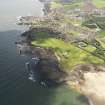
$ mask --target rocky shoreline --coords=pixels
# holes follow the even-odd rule
[[[56,55],[55,56],[55,51],[54,53],[53,49],[49,48],[45,48],[38,46],[33,46],[31,43],[31,39],[32,41],[31,35],[36,32],[40,32],[44,31],[45,33],[46,29],[40,29],[34,28],[30,30],[25,32],[21,35],[22,39],[21,41],[17,42],[16,43],[17,47],[19,51],[19,54],[22,55],[33,56],[30,58],[36,58],[36,57],[41,60],[39,62],[36,66],[37,66],[36,70],[35,68],[34,71],[38,70],[40,73],[42,80],[42,81],[46,81],[48,80],[53,81],[57,84],[59,85],[60,84],[66,84],[65,81],[66,76],[67,78],[67,73],[63,71],[59,64],[59,62]],[[51,30],[47,30],[47,32],[52,33],[54,33]],[[51,36],[54,37],[56,36]]]

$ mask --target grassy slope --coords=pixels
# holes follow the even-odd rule
[[[51,7],[52,9],[57,8],[59,8],[63,6],[61,3],[57,2],[51,2]]]
[[[63,6],[67,9],[68,9],[80,7],[80,8],[83,7],[83,1],[85,0],[76,0],[72,3],[67,3]],[[92,2],[97,8],[101,8],[105,7],[105,0],[92,0]],[[55,0],[56,3],[59,3],[59,0]]]
[[[75,8],[82,8],[83,6],[83,2],[79,2],[75,3],[71,4],[72,3],[68,4],[66,4],[65,3],[64,8],[67,10]]]
[[[102,30],[98,33],[101,38],[105,38],[105,30]]]
[[[101,8],[105,7],[105,0],[92,0],[93,3],[96,7]]]
[[[81,8],[83,7],[83,0],[76,0],[73,2],[65,3],[61,3],[60,0],[54,0],[54,2],[52,2],[52,7],[55,8],[62,7],[62,6],[67,10],[73,9],[74,8],[78,8],[76,7]]]
[[[38,37],[37,38],[36,40],[32,41],[32,43],[34,46],[38,46],[48,48],[53,48],[53,49],[58,56],[59,56],[61,60],[60,61],[61,66],[67,70],[69,70],[73,67],[78,64],[84,64],[88,63],[99,64],[103,64],[104,62],[104,61],[94,56],[93,56],[85,51],[82,50],[69,43],[66,43],[63,41],[62,40],[49,37],[50,38],[46,38],[47,35],[48,37],[48,33],[43,34],[38,33],[40,34],[36,34],[34,35]],[[87,48],[86,46],[86,50],[87,50],[91,52],[93,52],[95,50],[92,46],[88,46]],[[45,39],[44,37],[43,35],[45,35]],[[39,38],[38,36],[39,35]],[[41,36],[42,35],[42,38]]]

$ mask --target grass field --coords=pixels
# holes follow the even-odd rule
[[[61,3],[57,2],[51,2],[51,7],[52,9],[59,8],[63,6]]]
[[[70,9],[79,7],[82,8],[83,6],[83,0],[75,0],[75,2],[65,3],[64,5],[65,9]],[[105,0],[92,0],[92,3],[98,8],[104,8],[105,6]],[[60,0],[55,0],[53,7],[54,6],[62,6],[59,4],[62,4],[58,1]]]
[[[82,8],[83,6],[83,2],[79,2],[75,3],[72,4],[70,3],[64,5],[64,7],[67,11],[68,10],[76,8]]]
[[[96,7],[101,8],[105,7],[105,0],[92,0],[93,3]]]
[[[44,39],[44,34],[41,33],[40,35],[40,33],[36,35],[37,37],[37,39],[32,41],[32,45],[37,46],[43,47],[46,48],[52,48],[55,52],[60,58],[60,63],[61,67],[67,70],[69,70],[76,65],[81,64],[85,64],[89,63],[96,64],[103,64],[104,62],[104,61],[96,57],[85,51],[80,49],[81,48],[78,48],[75,46],[69,43],[67,43],[62,40],[54,38],[48,37],[47,38],[48,34],[46,37],[46,33],[45,32],[45,37]],[[84,49],[91,52],[94,52],[95,48],[92,47],[92,46],[88,46]],[[41,36],[42,34],[42,38]],[[39,39],[38,37],[39,35]]]

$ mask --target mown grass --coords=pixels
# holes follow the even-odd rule
[[[105,7],[105,0],[92,0],[93,3],[96,7],[101,8]]]
[[[83,2],[85,1],[81,0],[76,0],[76,1],[68,3],[65,3],[64,7],[66,8],[64,9],[70,10],[68,9],[78,8],[82,8],[83,6]],[[94,5],[98,8],[104,8],[105,6],[105,0],[92,0],[93,5]],[[55,2],[61,4],[59,0],[55,0]]]
[[[74,2],[76,3],[71,3],[65,4],[63,5],[66,10],[68,10],[76,8],[82,8],[83,6],[83,2]]]
[[[72,2],[68,3],[62,3],[59,1],[55,1],[51,2],[50,6],[52,9],[56,9],[63,8],[67,11],[69,11],[71,9],[79,8],[83,8],[83,2],[77,2],[79,1],[75,2],[71,3]]]
[[[72,67],[76,66],[74,65],[83,64],[91,63],[96,64],[103,64],[104,62],[104,61],[98,58],[83,50],[69,43],[64,42],[63,40],[49,37],[46,38],[46,34],[45,33],[45,37],[44,39],[42,32],[40,35],[40,33],[37,35],[36,34],[37,38],[38,39],[36,39],[32,41],[32,45],[46,48],[52,48],[60,59],[60,64],[63,69],[68,70],[72,69]],[[91,47],[93,46],[87,46],[85,50],[92,52],[94,52],[95,48]],[[39,35],[39,39],[38,36]],[[42,38],[41,36],[42,34]]]
[[[100,30],[102,31],[98,32],[99,37],[104,38],[105,38],[105,30]]]
[[[59,8],[63,7],[62,6],[62,4],[58,2],[51,2],[50,6],[51,6],[52,9]]]

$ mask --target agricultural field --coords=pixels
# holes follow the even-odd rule
[[[92,3],[98,8],[105,8],[105,0],[92,0]]]

